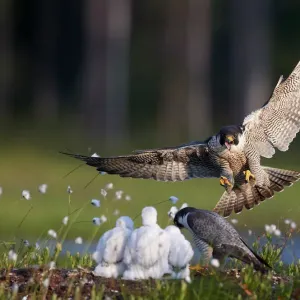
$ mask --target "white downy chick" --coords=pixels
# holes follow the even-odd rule
[[[169,236],[171,245],[168,258],[169,267],[169,271],[172,275],[173,278],[180,279],[185,279],[190,277],[189,262],[193,259],[194,252],[190,243],[181,232],[178,227],[171,225],[165,228],[165,230]]]
[[[133,232],[128,241],[124,255],[124,261],[127,266],[127,269],[124,273],[123,278],[129,280],[153,278],[159,279],[166,273],[168,272],[168,257],[170,245],[169,235],[158,226],[157,221],[157,212],[155,208],[151,207],[145,207],[142,211],[142,220],[143,226],[133,231]]]
[[[133,222],[131,218],[126,216],[122,216],[116,220],[116,227],[106,232],[100,239],[97,246],[96,250],[93,255],[93,258],[98,264],[94,271],[94,275],[108,278],[121,276],[125,270],[125,265],[123,261],[125,246],[126,248],[127,241],[131,234],[134,228]]]

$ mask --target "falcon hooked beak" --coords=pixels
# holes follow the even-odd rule
[[[226,135],[225,140],[225,145],[229,151],[231,149],[231,145],[235,144],[234,143],[235,137],[231,135]]]

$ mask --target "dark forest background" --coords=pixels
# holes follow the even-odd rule
[[[1,0],[1,20],[0,51],[1,55],[0,80],[0,118],[2,134],[11,142],[29,140],[32,145],[52,147],[75,146],[81,150],[91,146],[120,153],[114,147],[126,150],[136,147],[153,147],[206,138],[222,125],[241,122],[246,114],[259,107],[268,99],[280,75],[288,75],[300,58],[300,1],[261,0],[245,1],[236,0],[224,1],[196,0],[179,1],[81,0],[39,0],[23,1]]]

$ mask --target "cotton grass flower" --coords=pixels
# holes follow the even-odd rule
[[[233,224],[237,224],[238,222],[238,220],[236,219],[231,219],[231,223]]]
[[[31,198],[30,192],[27,190],[23,190],[22,193],[22,197],[27,200],[30,200]]]
[[[92,199],[91,204],[96,207],[100,207],[100,200],[94,199]]]
[[[115,192],[115,197],[117,200],[121,200],[122,198],[122,196],[124,192],[121,190],[119,190]]]
[[[75,243],[78,244],[82,244],[83,242],[83,241],[82,237],[78,237],[75,239]]]
[[[131,201],[132,200],[130,195],[126,195],[125,198],[126,201]]]
[[[252,230],[249,229],[248,231],[248,235],[251,236],[252,234]]]
[[[290,225],[290,226],[292,229],[296,229],[297,225],[296,223],[292,221]]]
[[[181,207],[180,206],[180,210],[189,206],[188,205],[187,203],[183,203]]]
[[[67,192],[68,194],[72,194],[73,193],[73,189],[72,191],[70,184],[67,188]]]
[[[46,184],[42,184],[38,187],[38,191],[42,194],[46,194],[48,187],[48,185]]]
[[[173,196],[172,196],[168,199],[173,203],[171,204],[176,204],[179,200],[177,197]]]
[[[11,249],[8,253],[8,259],[12,261],[16,261],[17,259],[17,254],[12,250]]]
[[[56,231],[52,230],[54,229],[49,229],[51,230],[48,230],[48,235],[51,236],[51,237],[56,239],[57,238],[57,234]]]
[[[274,232],[275,237],[276,236],[280,236],[281,235],[281,231],[279,229],[275,229]]]
[[[65,225],[69,224],[68,223],[69,218],[70,217],[66,216],[62,219],[62,223]]]
[[[43,282],[43,286],[46,288],[50,287],[49,286],[50,281],[49,278],[46,278]]]
[[[49,264],[49,270],[52,270],[56,268],[56,264],[55,261],[51,261]]]
[[[107,217],[104,215],[103,214],[100,218],[102,224],[103,223],[107,222]]]
[[[286,225],[287,225],[291,223],[291,220],[289,219],[285,219],[284,222]]]
[[[105,189],[101,189],[101,195],[104,197],[108,196],[107,195],[107,191]]]
[[[218,259],[212,258],[214,259],[211,259],[210,263],[213,267],[218,268],[220,267],[220,263]]]
[[[117,216],[121,213],[120,212],[117,208],[115,211],[114,209],[113,215]]]
[[[96,152],[95,153],[90,156],[92,157],[100,157]]]
[[[92,220],[93,224],[97,226],[100,226],[101,225],[101,221],[100,218],[96,217],[95,216]]]
[[[113,189],[113,183],[109,183],[107,184],[106,184],[105,188],[106,190],[110,190]]]
[[[178,212],[178,208],[176,206],[172,206],[168,212],[168,214],[169,218],[174,219],[177,212]]]

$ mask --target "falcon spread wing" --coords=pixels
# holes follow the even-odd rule
[[[176,147],[164,148],[149,150],[138,150],[131,155],[110,157],[105,158],[99,157],[92,157],[74,154],[62,153],[84,161],[88,165],[96,167],[98,171],[106,172],[109,174],[118,174],[122,177],[126,177],[152,179],[163,181],[181,181],[193,178],[203,178],[220,177],[220,167],[209,152],[208,147],[206,143],[192,142],[192,143]]]
[[[269,158],[273,156],[276,148],[281,151],[287,151],[290,144],[300,129],[300,61],[286,80],[281,76],[269,101],[260,109],[252,113],[245,118],[243,124],[245,128],[245,139],[246,143],[244,149],[246,154],[250,153]]]

